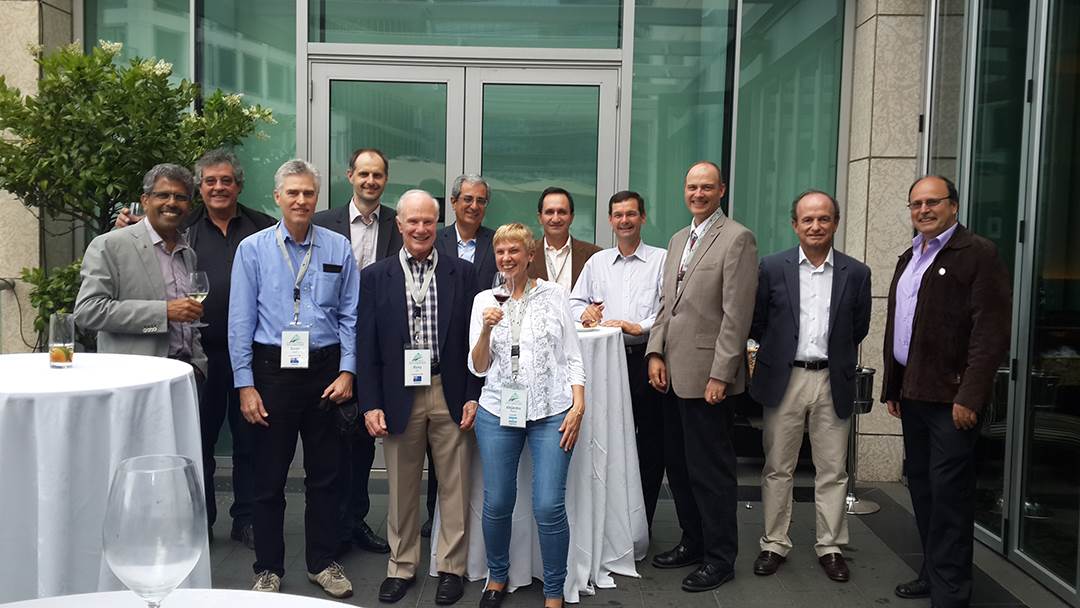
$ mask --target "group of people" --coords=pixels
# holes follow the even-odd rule
[[[191,363],[198,379],[209,524],[214,524],[214,444],[226,417],[233,435],[233,537],[255,550],[254,590],[278,591],[284,571],[284,489],[299,434],[303,448],[307,577],[335,598],[351,596],[352,586],[337,559],[353,546],[390,556],[379,601],[398,602],[417,578],[421,534],[430,529],[435,496],[439,503],[436,604],[453,604],[463,597],[467,558],[470,483],[483,483],[482,527],[489,573],[479,606],[498,607],[505,598],[518,461],[527,442],[533,462],[533,512],[539,532],[545,606],[562,606],[570,531],[565,508],[566,476],[584,416],[586,377],[576,327],[607,326],[622,330],[646,515],[650,529],[664,476],[668,479],[682,533],[681,542],[651,559],[656,568],[689,568],[681,587],[690,592],[715,589],[735,576],[737,479],[730,397],[748,391],[764,410],[763,528],[754,574],[774,575],[789,554],[794,469],[807,425],[815,469],[816,553],[826,577],[847,582],[846,453],[859,345],[870,330],[870,268],[833,248],[841,206],[825,191],[804,191],[791,204],[791,223],[800,245],[759,260],[754,235],[719,208],[727,189],[721,168],[708,160],[691,165],[684,180],[684,201],[693,219],[662,250],[641,241],[647,202],[638,192],[619,191],[607,203],[616,246],[605,250],[569,236],[575,207],[570,191],[552,186],[538,196],[539,241],[522,223],[491,228],[482,224],[493,193],[481,175],[461,175],[450,187],[455,222],[439,230],[439,201],[423,190],[408,190],[390,207],[383,201],[390,165],[380,150],[361,147],[350,156],[346,174],[354,189],[349,205],[315,213],[321,179],[317,169],[302,159],[287,161],[275,174],[274,195],[281,221],[238,204],[244,173],[233,155],[219,149],[198,160],[193,175],[177,165],[157,165],[143,179],[145,218],[121,211],[114,231],[93,240],[85,255],[75,320],[98,335],[99,350],[170,357]],[[936,606],[965,606],[971,591],[975,437],[994,373],[1008,346],[1009,290],[1007,276],[992,244],[957,224],[958,194],[949,180],[930,175],[913,183],[907,202],[916,236],[897,264],[888,300],[882,399],[903,424],[908,480],[926,560],[917,580],[896,586],[899,597],[932,597]],[[382,439],[390,491],[385,541],[365,522],[376,437]],[[212,287],[204,305],[186,296],[190,271],[207,272]],[[425,458],[429,463],[427,523],[421,525],[420,493]],[[752,377],[747,364],[747,338],[759,343]],[[469,477],[473,454],[481,458],[482,480]],[[192,211],[196,186],[204,204]]]

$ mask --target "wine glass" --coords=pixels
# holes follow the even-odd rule
[[[203,271],[190,272],[188,289],[186,295],[190,298],[201,303],[208,297],[209,289],[209,282],[207,274]],[[200,320],[191,324],[191,327],[201,328],[208,326]]]
[[[497,272],[494,276],[492,284],[492,292],[494,297],[501,307],[511,296],[513,289],[513,280],[503,272]]]
[[[603,289],[604,285],[601,281],[594,279],[590,281],[588,286],[589,302],[601,310],[601,320],[603,313],[604,293]],[[598,321],[594,323],[590,323],[589,327],[598,327],[602,321]]]
[[[103,530],[104,556],[109,567],[119,580],[147,603],[148,608],[158,608],[165,597],[188,577],[201,557],[207,537],[207,521],[202,488],[193,460],[179,455],[148,455],[122,460],[115,473],[110,487]]]

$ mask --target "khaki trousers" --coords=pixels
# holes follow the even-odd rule
[[[467,561],[467,518],[470,490],[468,482],[475,439],[472,431],[462,431],[451,417],[445,401],[440,376],[433,376],[431,387],[416,387],[414,395],[413,409],[403,434],[386,436],[383,443],[389,481],[388,540],[391,552],[386,576],[407,579],[415,577],[421,554],[420,531],[420,497],[421,481],[427,446],[430,442],[434,464],[439,476],[438,492],[440,511],[437,563],[437,571],[465,576]]]
[[[848,543],[848,530],[845,512],[847,487],[846,459],[850,419],[842,420],[838,418],[833,407],[828,369],[811,371],[795,367],[792,372],[785,394],[777,408],[764,407],[764,438],[765,465],[762,474],[762,492],[765,532],[760,541],[760,548],[786,557],[792,546],[788,533],[792,509],[793,472],[796,466],[805,423],[809,419],[809,433],[815,470],[816,543],[815,550],[818,556],[840,552],[840,546]]]

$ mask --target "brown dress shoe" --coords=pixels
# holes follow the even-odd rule
[[[831,580],[839,582],[847,582],[850,578],[850,573],[845,560],[840,553],[829,553],[819,558],[819,562],[824,569],[826,574]]]
[[[778,569],[781,563],[785,562],[785,557],[774,552],[765,550],[761,552],[754,562],[753,569],[755,575],[766,576],[773,575]]]

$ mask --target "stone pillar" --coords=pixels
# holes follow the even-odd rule
[[[40,266],[39,222],[36,214],[7,192],[0,190],[0,353],[28,351],[37,338],[32,325],[35,312],[30,305],[27,286],[17,279],[22,268]],[[23,94],[36,95],[39,70],[28,48],[40,45],[47,50],[69,43],[73,40],[72,0],[0,0],[0,71],[9,86],[17,87]],[[70,249],[70,237],[64,243],[65,249]]]
[[[858,0],[856,9],[848,179],[848,193],[845,240],[847,252],[870,266],[872,273],[872,319],[870,332],[862,346],[862,364],[879,370],[875,380],[875,399],[880,394],[883,338],[889,285],[898,255],[910,246],[912,231],[905,205],[908,187],[916,176],[920,138],[918,123],[922,102],[926,0]],[[903,447],[899,420],[889,417],[884,406],[876,403],[871,413],[861,417],[857,477],[861,481],[899,481],[902,474]]]

